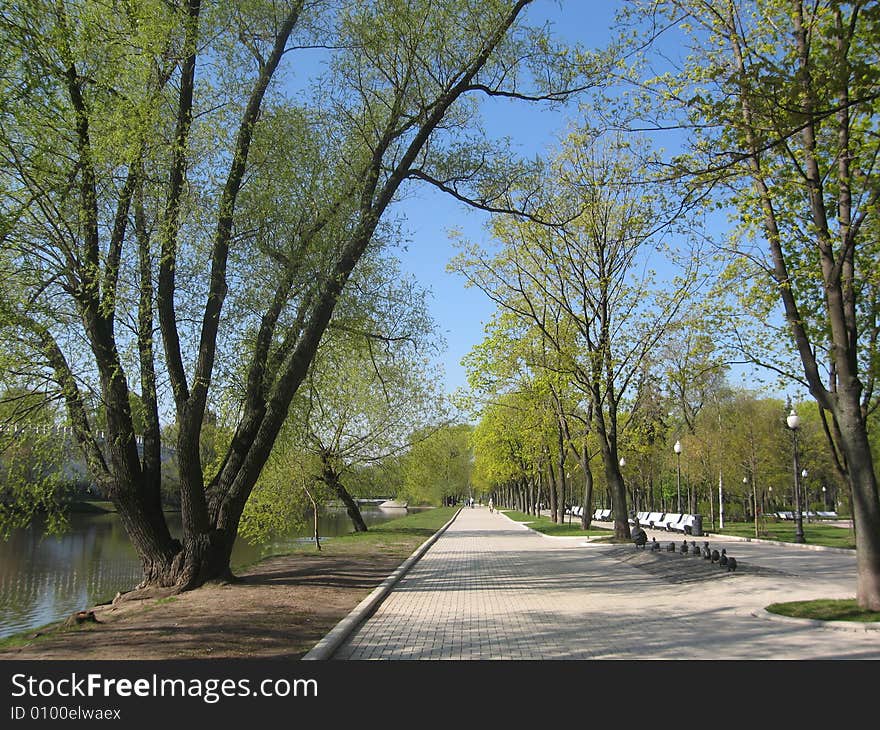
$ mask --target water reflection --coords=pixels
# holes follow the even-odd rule
[[[74,612],[110,599],[120,590],[130,589],[139,582],[141,575],[140,564],[117,515],[78,515],[71,515],[70,531],[59,537],[44,537],[38,525],[16,530],[7,542],[0,542],[0,638],[63,618]],[[306,531],[278,536],[264,544],[254,545],[238,539],[232,557],[233,566],[248,565],[267,555],[283,550],[311,533]],[[323,515],[318,523],[321,536],[341,535],[351,531],[351,521],[342,510]],[[367,524],[375,524],[402,516],[401,511],[366,508],[361,511]],[[172,533],[180,534],[179,515],[168,517]]]

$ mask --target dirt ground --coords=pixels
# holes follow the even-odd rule
[[[0,649],[0,659],[30,659],[75,660],[246,658],[299,659],[306,653],[402,562],[401,556],[376,554],[365,560],[363,556],[296,554],[269,559],[240,574],[241,582],[208,586],[166,598],[108,604],[94,608],[98,623],[88,622],[67,631],[48,631],[30,636],[26,644]]]

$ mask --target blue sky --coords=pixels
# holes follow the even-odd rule
[[[410,242],[406,250],[397,250],[403,270],[414,275],[431,293],[431,312],[448,347],[441,358],[448,393],[466,385],[466,374],[460,359],[483,338],[483,326],[495,308],[481,291],[466,288],[463,279],[446,271],[446,267],[456,252],[449,235],[450,229],[459,229],[468,240],[486,241],[488,237],[483,227],[488,217],[423,184],[394,211],[405,216]],[[526,157],[551,150],[570,119],[564,114],[522,102],[500,101],[486,108],[484,118],[487,131],[494,136],[510,136],[518,150]],[[539,0],[529,9],[528,20],[535,23],[550,21],[557,36],[592,47],[604,45],[610,37],[608,29],[618,2],[579,0]]]
[[[462,278],[445,270],[456,251],[449,234],[451,229],[459,230],[465,240],[484,243],[490,239],[484,227],[488,217],[423,184],[396,208],[395,213],[405,215],[409,241],[406,250],[397,250],[403,271],[411,274],[430,291],[431,312],[446,343],[446,350],[438,360],[444,372],[447,393],[466,386],[466,372],[460,361],[484,337],[484,325],[495,311],[492,302],[479,290],[466,288]],[[504,100],[493,102],[484,109],[484,124],[489,134],[499,137],[509,136],[518,150],[526,157],[544,153],[554,148],[570,123],[577,120],[577,111],[553,112],[539,105]],[[538,0],[529,10],[528,21],[538,23],[549,22],[556,36],[591,49],[602,48],[609,42],[616,9],[623,5],[623,0]],[[754,389],[768,388],[776,393],[791,394],[796,399],[804,396],[794,384],[773,384],[774,376],[750,366],[733,366],[728,376],[732,384]],[[668,148],[676,144],[674,139],[664,137],[659,143]],[[715,215],[719,233],[724,227],[722,212]],[[667,47],[664,52],[671,58],[676,57],[678,49]]]

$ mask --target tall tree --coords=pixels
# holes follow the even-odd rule
[[[563,57],[541,31],[526,27],[520,19],[531,0],[326,2],[170,3],[154,0],[122,4],[30,0],[7,7],[0,18],[2,66],[0,152],[0,265],[8,274],[0,285],[2,337],[26,340],[29,357],[62,395],[94,480],[114,503],[144,567],[142,586],[182,590],[230,575],[229,560],[243,511],[352,272],[387,225],[389,208],[407,182],[427,181],[490,206],[505,185],[505,171],[491,168],[499,147],[474,135],[478,98],[497,95],[530,100],[564,100],[570,75],[554,71]],[[247,359],[234,434],[218,471],[207,479],[199,461],[200,434],[210,400],[229,384],[229,356],[243,353]],[[160,406],[166,392],[178,427],[177,445],[183,540],[172,538],[160,506]],[[109,438],[103,450],[84,404],[84,382],[94,382],[106,414]],[[299,88],[284,87],[279,81],[295,53],[317,71]],[[143,454],[138,453],[129,396],[137,382],[145,408]],[[309,62],[308,53],[324,53],[325,66]]]
[[[880,498],[866,424],[878,405],[878,259],[880,248],[876,213],[880,190],[880,116],[880,67],[876,39],[880,33],[880,7],[869,1],[754,0],[749,2],[694,0],[659,0],[639,4],[640,15],[684,33],[690,53],[681,65],[643,85],[656,93],[653,115],[692,130],[689,153],[676,160],[677,173],[728,194],[724,199],[741,217],[741,235],[725,250],[734,263],[728,276],[741,284],[743,309],[757,313],[761,323],[772,323],[774,308],[782,308],[789,351],[800,361],[800,373],[778,367],[764,350],[748,348],[752,358],[794,376],[819,404],[840,473],[851,485],[857,538],[859,606],[880,610]],[[657,99],[666,102],[659,113]]]
[[[559,369],[566,372],[592,405],[593,425],[602,458],[605,481],[613,496],[615,533],[620,537],[629,537],[626,487],[620,471],[619,445],[621,405],[631,392],[646,359],[662,338],[696,284],[695,270],[689,268],[680,278],[670,277],[665,292],[655,286],[644,259],[678,212],[660,188],[647,186],[637,173],[636,162],[624,147],[573,133],[546,178],[537,221],[498,217],[492,232],[505,246],[492,258],[475,249],[460,255],[455,267],[499,305],[540,329],[546,344],[561,356]]]

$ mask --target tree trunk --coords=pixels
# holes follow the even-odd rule
[[[585,480],[582,508],[581,523],[582,529],[587,530],[591,527],[594,483],[593,475],[589,465],[589,460],[585,454],[581,459],[581,466],[584,474]]]
[[[364,521],[358,506],[356,502],[348,492],[339,480],[337,475],[333,473],[332,481],[326,483],[333,488],[340,500],[344,503],[348,515],[352,521],[354,528],[356,532],[366,532],[368,529]]]
[[[548,455],[547,462],[547,472],[546,487],[549,499],[549,507],[551,520],[557,523],[557,497],[555,473],[552,461]]]
[[[857,400],[854,405],[841,396],[840,401],[841,407],[837,416],[848,470],[850,477],[857,560],[857,601],[861,608],[880,612],[880,502],[867,433]]]

